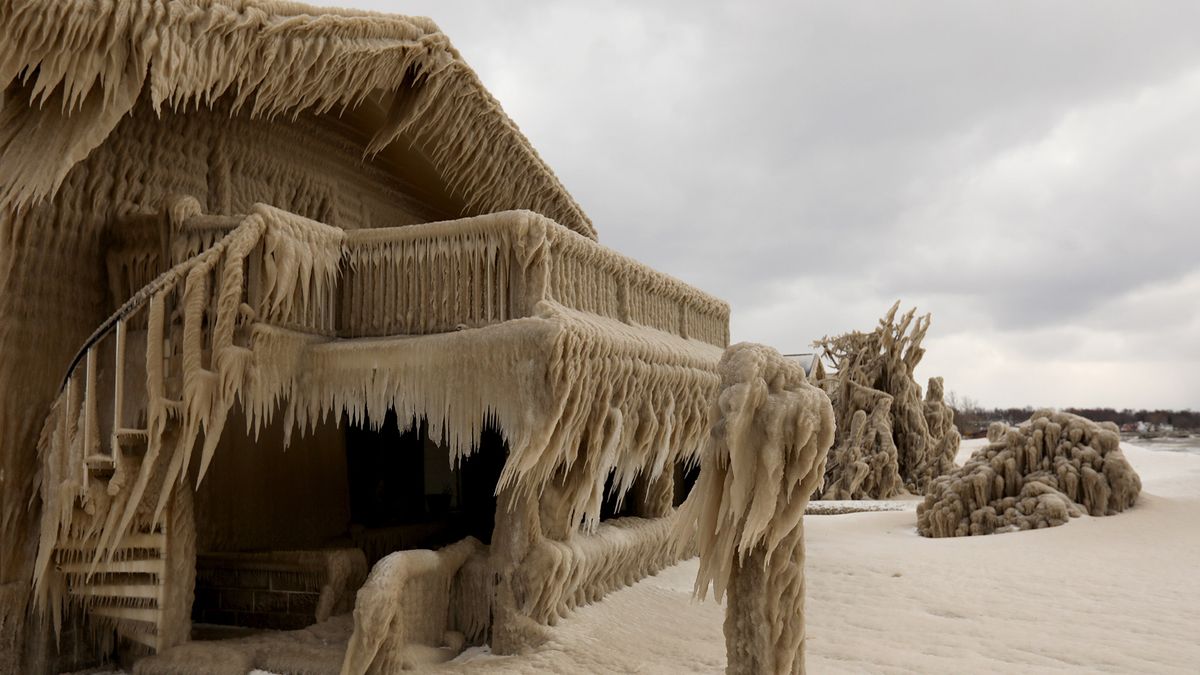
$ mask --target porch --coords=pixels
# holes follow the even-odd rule
[[[698,452],[716,379],[714,367],[728,339],[728,307],[720,302],[531,212],[509,212],[425,225],[348,232],[261,205],[242,217],[207,216],[187,197],[158,214],[137,215],[107,253],[112,296],[130,299],[88,340],[69,370],[42,437],[44,515],[36,577],[39,603],[47,612],[77,606],[99,625],[111,625],[119,638],[156,652],[188,639],[196,565],[193,493],[212,469],[233,414],[251,439],[277,427],[281,448],[332,424],[380,430],[384,419],[420,420],[453,467],[477,454],[486,430],[498,430],[505,454],[491,491],[505,506],[496,512],[492,545],[468,554],[500,579],[501,588],[486,588],[485,633],[497,619],[492,595],[528,593],[513,575],[540,575],[554,591],[543,597],[507,597],[508,608],[543,626],[581,601],[665,564],[666,557],[633,556],[586,573],[570,571],[600,554],[567,554],[597,528],[606,499],[630,494],[648,524],[670,516],[676,470]],[[666,540],[662,524],[652,527],[652,541]],[[256,476],[267,487],[273,478],[269,467]],[[518,568],[538,556],[555,562]]]

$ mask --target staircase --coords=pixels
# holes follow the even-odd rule
[[[172,363],[170,341],[163,336],[165,329],[127,328],[140,320],[138,310],[114,322],[110,340],[99,339],[82,354],[82,368],[68,377],[46,427],[65,451],[56,466],[66,472],[60,478],[77,493],[70,503],[58,503],[59,514],[67,513],[52,548],[43,543],[42,555],[48,551],[56,605],[70,604],[80,607],[95,626],[112,628],[117,637],[157,652],[188,638],[187,612],[191,606],[171,607],[171,596],[190,592],[194,578],[190,488],[154,480],[153,456],[149,456],[152,434],[146,426],[148,416],[143,384],[134,387],[130,380],[145,379],[145,363],[135,364],[126,359],[131,346],[150,352],[149,359],[161,359],[167,371]],[[181,410],[182,401],[165,397],[166,383],[158,392],[160,406],[173,411]],[[179,434],[170,423],[155,436],[156,447]],[[148,339],[154,339],[162,354],[145,349]],[[162,302],[153,297],[147,307]]]
[[[43,518],[35,578],[38,606],[51,614],[57,627],[67,604],[83,609],[93,626],[111,627],[119,638],[156,652],[188,639],[195,555],[187,459],[200,431],[208,431],[206,446],[216,443],[223,420],[189,418],[185,400],[190,394],[200,410],[222,394],[210,385],[217,377],[214,355],[220,349],[236,353],[253,314],[246,310],[245,257],[259,242],[265,229],[262,218],[192,216],[193,225],[223,233],[217,243],[177,264],[143,288],[93,333],[71,364],[42,432],[38,450],[43,464]],[[233,296],[233,312],[217,310]]]
[[[342,230],[263,206],[246,216],[204,216],[194,198],[172,202],[160,217],[166,233],[159,253],[139,252],[142,259],[153,257],[168,270],[142,287],[93,333],[71,363],[37,445],[42,465],[42,523],[34,582],[37,604],[60,626],[64,605],[81,607],[94,625],[111,626],[121,639],[158,651],[188,639],[195,561],[191,482],[202,480],[250,363],[249,341],[253,323],[263,322],[307,333],[329,336],[335,330],[334,283],[344,252]],[[200,437],[205,438],[198,462],[188,468]]]
[[[65,541],[56,546],[56,570],[64,576],[70,594],[97,623],[111,625],[119,637],[144,645],[155,652],[167,648],[158,631],[163,621],[164,594],[168,569],[166,557],[168,532],[160,531],[127,535],[115,549],[111,560],[104,560],[94,563],[77,557],[96,551],[97,541]]]

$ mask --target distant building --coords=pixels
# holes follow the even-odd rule
[[[810,382],[818,382],[826,377],[826,373],[820,353],[799,353],[795,354],[785,354],[784,357],[797,363],[802,367]]]

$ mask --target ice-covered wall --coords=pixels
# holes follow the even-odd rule
[[[1098,424],[1073,414],[1043,410],[1035,413],[1031,419],[1014,428],[998,423],[989,428],[989,445],[976,451],[962,467],[935,480],[918,511],[918,531],[926,537],[979,535],[1056,526],[1084,513],[1094,516],[1112,515],[1135,505],[1142,482],[1121,451],[1119,431],[1111,422]]]

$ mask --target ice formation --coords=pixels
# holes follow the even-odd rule
[[[912,373],[925,353],[921,345],[930,324],[930,316],[915,317],[915,307],[897,319],[899,302],[893,305],[875,330],[865,333],[857,331],[818,341],[815,345],[833,361],[837,371],[821,383],[832,399],[839,431],[826,468],[822,499],[887,499],[906,490],[922,494],[932,480],[953,468],[960,437],[953,423],[953,412],[942,400],[942,378],[931,378],[925,401]]]
[[[687,538],[693,525],[700,556],[695,592],[702,598],[710,588],[718,600],[728,593],[725,626],[729,674],[802,673],[804,636],[803,519],[806,503],[823,478],[827,453],[834,436],[834,414],[826,394],[808,382],[802,367],[770,348],[745,342],[730,347],[720,361],[721,389],[710,414],[712,429],[701,459],[701,471],[692,496],[681,511],[681,530]]]
[[[430,418],[431,436],[445,436],[455,457],[469,453],[485,419],[494,419],[508,436],[509,454],[497,489],[537,497],[553,482],[558,529],[567,533],[579,522],[596,527],[606,478],[612,472],[617,491],[628,492],[639,477],[654,483],[698,450],[706,425],[704,413],[717,380],[712,368],[719,346],[628,325],[624,320],[723,342],[724,332],[696,319],[685,326],[679,307],[711,308],[703,297],[535,214],[500,214],[455,222],[367,232],[365,237],[261,206],[215,243],[158,278],[111,319],[108,325],[123,325],[145,310],[147,325],[144,362],[126,361],[144,382],[148,449],[140,462],[120,463],[109,484],[88,483],[80,474],[81,446],[99,451],[94,397],[85,401],[82,368],[72,376],[48,419],[42,442],[44,517],[37,575],[42,598],[61,603],[53,587],[45,586],[54,551],[64,539],[97,540],[91,563],[111,558],[126,535],[155,528],[171,493],[195,462],[195,481],[202,481],[231,405],[240,400],[252,433],[281,411],[287,428],[307,429],[327,415],[347,411],[351,420],[380,419],[389,407],[405,417]],[[346,341],[325,336],[334,324],[327,302],[343,277],[339,265],[349,259],[350,279],[339,284],[354,293],[354,278],[372,270],[365,261],[354,267],[356,248],[409,245],[415,250],[364,258],[377,268],[392,268],[450,237],[460,245],[442,250],[443,279],[471,279],[479,252],[513,266],[490,271],[501,276],[507,304],[496,306],[490,293],[463,297],[463,305],[434,304],[442,320],[485,324],[486,328],[428,335],[421,339]],[[393,315],[412,317],[423,297],[438,296],[438,278],[417,266],[425,296],[394,295]],[[161,365],[163,344],[177,346],[182,366],[180,389],[172,393]],[[344,302],[344,326],[369,326],[377,309]],[[195,200],[184,200],[170,208],[178,230],[200,217]],[[584,273],[563,274],[561,269],[608,269],[593,287]],[[165,306],[180,306],[183,324],[176,330],[165,319]],[[405,281],[381,274],[380,285],[405,288]],[[549,610],[527,609],[544,618],[569,602],[559,599]],[[486,366],[461,359],[466,352],[489,360]],[[85,511],[73,509],[76,498],[84,501]],[[256,246],[264,253],[247,261]]]
[[[1112,515],[1135,505],[1142,482],[1121,451],[1119,431],[1111,422],[1098,424],[1073,414],[1042,410],[1020,425],[1012,428],[997,422],[988,430],[989,445],[976,451],[963,467],[936,479],[918,510],[918,531],[926,537],[979,535],[1056,526],[1084,513],[1094,516]]]
[[[425,148],[453,189],[465,195],[473,212],[530,208],[594,238],[591,223],[435,24],[430,19],[325,8],[318,10],[300,4],[267,0],[136,0],[103,4],[82,0],[32,2],[8,0],[0,4],[0,82],[20,84],[6,93],[0,116],[0,150],[7,176],[0,188],[0,209],[37,203],[56,193],[70,170],[100,144],[141,100],[158,111],[210,105],[225,97],[232,97],[234,113],[243,109],[256,117],[290,116],[305,110],[320,114],[354,109],[369,100],[384,112],[366,149],[372,155],[402,137]]]
[[[138,632],[129,638],[147,645],[171,643],[187,632],[188,546],[196,543],[183,501],[208,471],[232,406],[240,406],[252,435],[276,418],[302,433],[324,419],[381,420],[385,410],[430,419],[431,435],[445,436],[454,459],[469,454],[485,423],[502,427],[510,454],[498,487],[518,503],[541,499],[539,535],[573,552],[548,553],[556,544],[538,541],[528,550],[555,562],[563,593],[526,603],[523,582],[513,577],[513,612],[549,617],[669,558],[651,555],[664,524],[597,523],[609,474],[615,491],[661,501],[665,477],[699,450],[717,377],[714,366],[729,338],[727,305],[596,244],[591,222],[431,20],[242,0],[147,0],[113,3],[0,0],[0,347],[0,384],[0,413],[0,536],[19,544],[0,549],[0,639],[20,643],[31,588],[54,624],[80,607],[156,625],[166,638]],[[119,569],[155,569],[174,580],[129,600],[122,586],[102,583]],[[0,672],[17,670],[15,649],[2,649]],[[479,611],[454,606],[469,618],[473,635],[481,631]],[[173,610],[145,600],[162,589]],[[102,608],[88,594],[115,593]]]
[[[430,660],[425,646],[444,647],[443,661],[454,657],[463,646],[463,633],[450,630],[450,590],[453,579],[467,559],[481,547],[480,541],[469,537],[437,551],[421,550],[394,552],[377,563],[359,592],[354,608],[354,630],[349,643],[342,669],[342,675],[364,675],[368,673],[390,673],[424,664]]]

